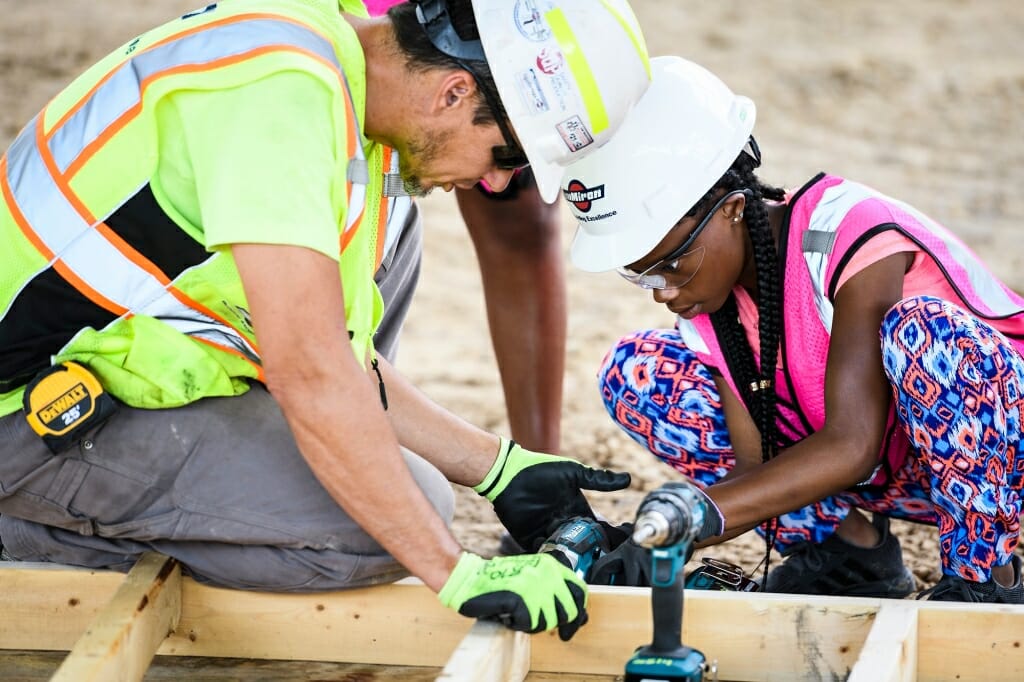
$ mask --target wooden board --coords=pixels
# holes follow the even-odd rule
[[[162,643],[178,624],[181,605],[181,571],[176,560],[149,552],[134,567],[111,599],[93,620],[52,678],[53,682],[105,682],[109,680],[141,680]]]
[[[1024,679],[1024,607],[719,592],[686,592],[683,641],[717,662],[720,680],[847,679],[865,651],[880,679],[907,680]],[[443,669],[474,623],[441,606],[435,594],[417,581],[324,594],[288,595],[233,591],[202,586],[186,578],[181,581],[181,619],[175,632],[164,641],[157,653],[164,655],[326,661]],[[124,575],[35,565],[0,564],[0,607],[7,616],[0,622],[0,649],[70,649],[124,580]],[[596,587],[591,590],[589,623],[567,644],[552,633],[530,637],[530,674],[618,675],[635,647],[650,641],[649,589]],[[897,604],[900,610],[881,610]]]
[[[157,656],[147,671],[143,682],[185,681],[218,682],[308,682],[312,680],[359,682],[433,682],[441,672],[437,669],[407,666],[387,666],[350,663],[268,660],[203,657]],[[0,680],[7,682],[46,682],[56,670],[67,652],[14,652],[0,651]],[[615,682],[616,676],[586,676],[558,673],[528,673],[524,682]]]

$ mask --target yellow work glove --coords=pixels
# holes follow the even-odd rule
[[[567,642],[587,620],[586,608],[587,590],[585,583],[550,554],[529,554],[487,559],[465,551],[439,594],[441,603],[465,616],[499,622],[515,630],[534,633],[558,628],[560,638]]]

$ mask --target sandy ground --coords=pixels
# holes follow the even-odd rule
[[[955,230],[1010,284],[1024,290],[1018,225],[1024,218],[1023,112],[1024,108],[1024,5],[1008,1],[926,0],[829,2],[786,0],[772,3],[633,0],[652,54],[677,54],[701,62],[759,105],[757,135],[765,157],[761,177],[775,185],[798,186],[820,170],[846,175],[916,205]],[[423,279],[397,362],[432,398],[473,422],[499,432],[507,430],[502,396],[488,336],[472,247],[452,197],[439,193],[424,201],[427,241]],[[34,3],[0,0],[0,147],[5,145],[50,96],[90,63],[145,28],[202,4],[193,0],[157,0],[129,3],[106,0],[49,0]],[[632,471],[635,484],[623,494],[592,496],[594,506],[615,521],[630,520],[643,493],[673,475],[618,431],[605,415],[595,389],[594,373],[607,348],[620,336],[638,327],[672,325],[668,313],[613,275],[589,275],[569,269],[570,333],[566,379],[563,450],[585,461]],[[500,528],[485,502],[460,490],[455,532],[468,548],[493,553]],[[931,528],[895,523],[909,565],[924,584],[938,578],[935,532]],[[708,553],[754,567],[763,552],[761,541],[750,534]],[[566,208],[565,244],[574,230]]]

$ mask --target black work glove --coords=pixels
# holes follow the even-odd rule
[[[617,527],[610,527],[609,538],[617,538],[612,540],[612,550],[602,555],[594,561],[587,576],[587,582],[591,584],[606,585],[648,587],[651,585],[651,556],[648,550],[637,545],[629,539],[633,529],[633,524],[627,523]],[[612,532],[618,534],[613,537]]]
[[[576,516],[593,517],[593,512],[581,490],[612,491],[626,488],[630,482],[630,474],[601,469],[594,469],[567,458],[528,451],[512,441],[502,438],[497,458],[482,482],[474,487],[475,491],[493,503],[498,518],[520,546],[530,552],[536,551],[543,542],[563,522]]]

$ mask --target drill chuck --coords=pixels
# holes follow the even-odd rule
[[[636,520],[632,537],[634,543],[644,548],[660,547],[670,543],[670,539],[672,535],[672,521],[659,511],[649,510],[640,515]]]
[[[651,548],[679,545],[690,545],[695,539],[704,522],[707,509],[704,499],[690,483],[668,483],[648,494],[638,510],[633,533],[633,541],[640,546]]]

